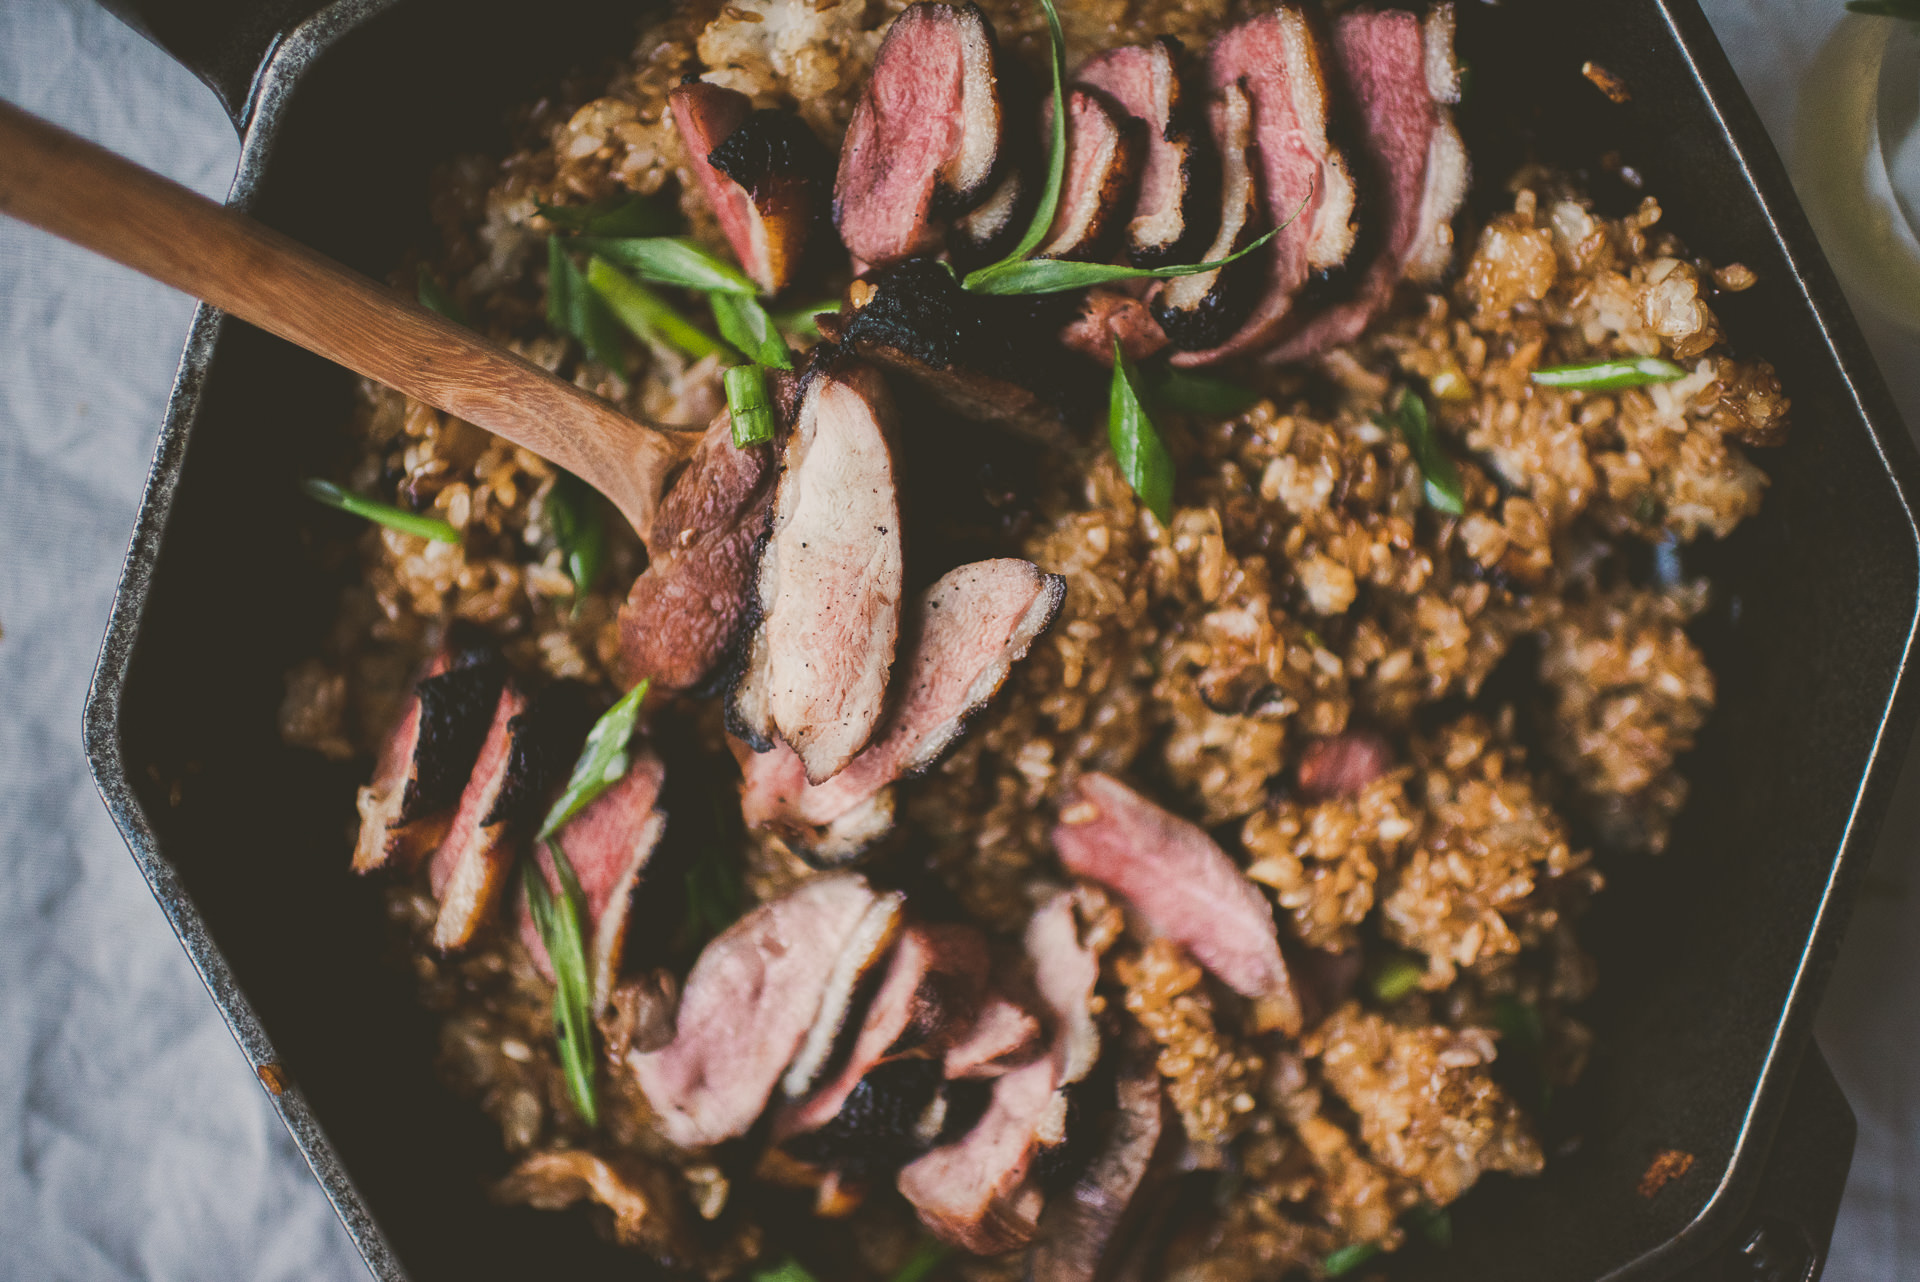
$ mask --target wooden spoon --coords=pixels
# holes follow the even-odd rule
[[[637,421],[468,329],[238,213],[19,109],[0,101],[0,211],[131,267],[321,356],[518,444],[577,475],[605,495],[645,538],[667,476],[700,440],[700,429],[677,430]]]

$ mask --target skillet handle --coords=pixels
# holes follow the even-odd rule
[[[322,8],[328,0],[98,0],[109,10],[189,69],[213,90],[238,132],[244,133],[250,121],[254,85],[260,69],[283,36]]]

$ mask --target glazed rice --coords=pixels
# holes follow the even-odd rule
[[[921,860],[983,927],[1017,932],[1040,894],[1064,880],[1048,841],[1060,797],[1088,770],[1146,780],[1160,801],[1214,831],[1273,898],[1290,946],[1414,967],[1418,983],[1394,1000],[1334,1001],[1295,1046],[1269,1054],[1243,1036],[1239,1006],[1171,942],[1129,938],[1107,952],[1103,998],[1143,1030],[1190,1138],[1241,1173],[1211,1230],[1176,1243],[1165,1276],[1214,1282],[1274,1276],[1356,1242],[1397,1246],[1409,1208],[1446,1206],[1486,1171],[1539,1171],[1538,1120],[1498,1064],[1519,1035],[1501,1021],[1518,1004],[1537,1018],[1540,1079],[1563,1087],[1579,1077],[1591,1039],[1576,1011],[1596,980],[1575,925],[1603,881],[1588,843],[1611,855],[1665,851],[1687,790],[1680,764],[1714,704],[1714,679],[1685,628],[1707,601],[1707,584],[1628,573],[1625,551],[1724,536],[1759,510],[1767,481],[1746,450],[1782,440],[1789,406],[1769,365],[1729,355],[1712,302],[1755,281],[1744,266],[1708,267],[1664,232],[1656,199],[1610,219],[1551,171],[1514,175],[1508,207],[1461,237],[1466,259],[1451,289],[1403,295],[1390,315],[1311,372],[1267,373],[1258,404],[1232,419],[1171,416],[1160,424],[1180,473],[1172,518],[1164,527],[1137,501],[1097,438],[1053,460],[1013,554],[1067,579],[1066,606],[991,708],[934,772],[901,787],[901,823],[881,858]],[[702,424],[722,405],[716,365],[640,349],[626,370],[603,368],[543,329],[544,204],[675,190],[695,235],[719,243],[663,107],[668,89],[695,70],[762,98],[792,99],[822,138],[835,139],[895,4],[690,4],[642,34],[633,59],[602,97],[556,95],[526,109],[506,159],[458,158],[442,170],[432,207],[443,245],[430,262],[488,334],[576,384],[654,420]],[[357,544],[362,570],[322,651],[290,672],[280,725],[287,740],[336,758],[373,753],[422,661],[452,619],[483,625],[521,672],[613,682],[617,609],[645,554],[629,530],[613,528],[603,588],[576,601],[543,513],[556,476],[544,460],[384,388],[363,386],[347,483],[449,521],[465,538],[453,546],[370,527]],[[394,885],[389,911],[439,1035],[444,1078],[496,1122],[516,1166],[499,1197],[543,1207],[590,1200],[614,1239],[722,1278],[790,1249],[757,1215],[750,1171],[679,1153],[652,1132],[644,1098],[612,1072],[598,1132],[574,1120],[551,1040],[551,988],[505,929],[452,958],[427,947],[435,906],[422,885]],[[1306,740],[1363,725],[1398,744],[1396,767],[1349,798],[1291,796],[1282,784]],[[1390,392],[1415,381],[1431,389],[1435,427],[1459,458],[1465,513],[1452,519],[1427,508],[1411,450],[1381,419]],[[1067,8],[1070,55],[1152,34],[1200,37],[1225,21],[1227,5],[1109,2]],[[1617,356],[1666,356],[1689,370],[1681,381],[1601,395],[1535,387],[1537,368]],[[917,1241],[904,1206],[876,1194],[847,1225],[844,1277],[883,1276]],[[775,896],[812,872],[776,839],[757,834],[739,852],[752,898]],[[1014,56],[1038,56],[1037,8],[985,4]],[[1531,664],[1532,702],[1476,703],[1497,668],[1516,657]],[[695,710],[707,748],[724,760],[716,713]],[[964,1264],[972,1277],[1006,1276],[1004,1261]]]

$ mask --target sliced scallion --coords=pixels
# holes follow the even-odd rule
[[[631,763],[628,749],[650,681],[642,680],[597,720],[588,735],[565,788],[545,817],[536,835],[536,841],[544,841],[556,834],[570,821],[625,775]]]
[[[1384,1004],[1396,1002],[1417,990],[1426,969],[1413,959],[1403,954],[1397,954],[1387,959],[1374,969],[1370,977],[1370,986],[1375,996]]]
[[[422,305],[456,323],[465,326],[470,325],[466,312],[457,301],[439,282],[425,263],[419,265],[417,276],[417,299]]]
[[[537,212],[556,228],[565,231],[603,237],[642,237],[662,235],[672,231],[679,222],[677,214],[654,199],[637,195],[625,200],[608,200],[580,206],[555,206],[536,204]]]
[[[1403,1223],[1433,1245],[1444,1249],[1451,1246],[1453,1238],[1453,1228],[1450,1214],[1443,1208],[1422,1204],[1409,1209],[1402,1217]]]
[[[1217,378],[1168,368],[1151,382],[1151,396],[1156,405],[1169,411],[1221,417],[1239,415],[1259,401],[1259,394],[1242,386]]]
[[[624,238],[582,237],[576,243],[582,248],[632,272],[648,283],[686,288],[704,293],[720,292],[755,296],[758,287],[735,266],[723,261],[687,237],[650,237]]]
[[[1382,1250],[1378,1243],[1367,1242],[1349,1244],[1330,1253],[1322,1262],[1322,1273],[1328,1277],[1340,1277],[1350,1272],[1379,1255]]]
[[[753,296],[715,292],[707,296],[717,326],[722,336],[757,364],[773,369],[790,370],[793,366],[791,350],[763,306]]]
[[[1610,391],[1680,380],[1690,372],[1674,362],[1659,357],[1638,357],[1629,359],[1556,366],[1533,371],[1531,381],[1540,386],[1587,391]]]
[[[774,413],[762,369],[754,365],[741,365],[726,369],[723,378],[731,423],[732,439],[736,447],[743,448],[771,442],[775,434]]]
[[[818,321],[819,315],[838,312],[841,303],[836,299],[829,299],[802,307],[794,308],[773,314],[774,324],[783,331],[799,339],[818,339],[820,335]]]
[[[657,294],[633,280],[603,258],[591,257],[586,270],[586,281],[621,324],[641,339],[662,342],[694,360],[725,351],[724,345],[695,326]]]
[[[547,310],[549,324],[555,332],[577,339],[592,358],[616,373],[624,373],[619,326],[607,304],[587,282],[558,236],[548,239],[548,277]]]
[[[301,482],[302,491],[309,497],[329,506],[409,535],[433,541],[457,544],[461,542],[461,534],[451,524],[441,519],[424,516],[355,494],[332,482],[311,478]]]
[[[1389,417],[1378,419],[1383,426],[1398,429],[1407,441],[1414,458],[1422,473],[1426,504],[1439,511],[1456,516],[1464,514],[1464,494],[1457,468],[1441,446],[1431,424],[1424,400],[1410,390],[1404,388]]]
[[[925,1237],[920,1242],[911,1256],[891,1278],[889,1282],[921,1282],[951,1254],[951,1248],[935,1238]]]
[[[1119,469],[1140,499],[1164,525],[1170,522],[1174,482],[1173,465],[1169,455],[1144,406],[1138,382],[1138,375],[1116,338],[1114,345],[1114,372],[1110,390],[1109,439]]]
[[[598,1114],[594,1078],[591,983],[586,960],[584,921],[584,898],[572,867],[558,841],[547,842],[560,886],[560,895],[554,895],[536,859],[526,858],[521,867],[531,917],[555,972],[554,1017],[557,1049],[568,1091],[577,1112],[589,1126],[597,1126]]]
[[[753,1274],[753,1282],[816,1282],[814,1275],[796,1260],[789,1256],[773,1267],[759,1270]]]
[[[563,471],[557,477],[547,496],[546,506],[549,528],[565,559],[569,576],[574,585],[576,608],[597,578],[605,557],[605,510],[598,493],[574,475]]]

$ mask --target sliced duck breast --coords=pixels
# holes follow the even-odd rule
[[[927,769],[962,732],[967,718],[991,701],[1016,663],[1057,615],[1065,594],[1065,579],[1044,573],[1027,561],[1007,558],[968,564],[947,573],[922,595],[909,624],[906,668],[897,681],[872,743],[837,774],[819,785],[810,784],[798,755],[780,745],[761,755],[735,751],[744,772],[743,815],[749,826],[769,828],[823,859],[847,858],[884,831],[892,816],[891,800],[877,804],[875,798],[892,783]]]
[[[626,774],[555,835],[577,877],[585,901],[587,946],[594,1010],[602,1010],[611,999],[623,954],[630,901],[665,828],[666,817],[657,807],[665,770],[655,753],[643,748],[636,752]],[[519,935],[538,969],[550,980],[554,978],[551,962],[522,895],[519,899]],[[542,844],[533,854],[555,895],[561,887],[550,851]]]
[[[849,1038],[857,1040],[858,1021],[863,998],[870,995],[869,981],[876,976],[895,946],[903,922],[904,894],[891,891],[876,898],[836,958],[814,1020],[782,1079],[782,1090],[789,1099],[801,1097],[822,1080],[838,1050],[845,1049]]]
[[[1374,316],[1390,302],[1396,285],[1403,277],[1431,284],[1443,274],[1453,255],[1452,221],[1465,197],[1468,180],[1467,156],[1447,105],[1458,100],[1459,82],[1453,47],[1453,6],[1440,3],[1424,18],[1402,10],[1355,11],[1341,16],[1333,26],[1331,43],[1334,62],[1359,116],[1385,234],[1373,260],[1357,273],[1347,294],[1301,322],[1266,358],[1274,362],[1302,361],[1359,336]]]
[[[664,690],[698,690],[711,680],[738,642],[750,611],[757,550],[768,520],[776,475],[770,446],[737,447],[732,443],[730,417],[724,411],[709,427],[694,455],[661,500],[648,539],[649,564],[630,589],[618,619],[622,666],[630,684],[647,677]]]
[[[914,924],[904,930],[862,1020],[859,1032],[843,1064],[831,1077],[804,1098],[784,1106],[775,1116],[772,1133],[776,1141],[824,1126],[839,1113],[862,1078],[885,1063],[906,1057],[940,1060],[948,1044],[966,1032],[974,1021],[988,969],[985,941],[977,930],[965,924]]]
[[[1064,441],[1066,407],[1094,403],[1104,386],[1097,367],[1069,359],[1049,340],[1069,314],[1053,299],[993,297],[964,290],[947,265],[930,258],[916,258],[855,282],[852,308],[831,326],[841,341],[861,356],[907,375],[950,410],[970,420],[1005,425],[1042,441]]]
[[[1258,184],[1266,215],[1275,223],[1287,223],[1266,252],[1267,276],[1252,314],[1229,339],[1212,349],[1177,353],[1174,363],[1192,368],[1269,345],[1290,313],[1296,295],[1312,274],[1341,266],[1354,244],[1356,190],[1344,155],[1328,139],[1329,94],[1321,45],[1310,21],[1299,5],[1288,4],[1239,24],[1215,38],[1208,51],[1208,81],[1215,95],[1241,87],[1252,107],[1253,153],[1258,159]]]
[[[498,903],[515,852],[509,822],[487,823],[507,779],[512,747],[511,723],[526,709],[526,700],[510,682],[502,687],[484,740],[455,811],[448,833],[432,859],[429,884],[440,906],[433,934],[433,945],[444,951],[465,946]]]
[[[774,109],[753,110],[746,95],[701,81],[679,85],[669,95],[669,106],[686,149],[688,164],[709,202],[736,257],[764,294],[775,294],[792,284],[818,240],[829,204],[833,162],[824,147],[796,113]]]
[[[1184,351],[1212,349],[1227,341],[1241,328],[1259,300],[1269,268],[1264,260],[1273,252],[1270,246],[1224,267],[1170,280],[1150,295],[1154,317],[1172,344]],[[1260,195],[1254,137],[1254,117],[1250,99],[1239,84],[1220,89],[1207,110],[1217,160],[1220,216],[1213,241],[1199,252],[1197,262],[1225,260],[1264,234],[1268,226]]]
[[[428,675],[417,684],[401,718],[384,745],[373,780],[359,791],[358,806],[362,821],[354,857],[354,871],[364,873],[394,862],[409,869],[439,846],[485,737],[505,679],[505,667],[492,660],[460,666],[445,650],[429,666]]]
[[[896,415],[879,371],[858,362],[841,361],[810,376],[793,430],[781,445],[781,474],[757,574],[757,603],[760,614],[732,704],[732,730],[757,748],[771,748],[776,733],[800,757],[809,783],[822,783],[843,769],[870,740],[881,714],[899,631],[903,591],[903,562],[893,440]]]
[[[814,1023],[840,957],[877,899],[863,878],[851,873],[820,876],[747,914],[706,946],[686,980],[673,1041],[659,1051],[630,1053],[625,1061],[658,1117],[661,1134],[681,1148],[699,1148],[744,1134],[756,1120]]]
[[[1003,123],[993,32],[983,13],[972,2],[957,6],[920,0],[895,18],[877,53],[871,75],[853,111],[842,146],[834,194],[834,219],[846,248],[862,263],[879,268],[938,248],[942,237],[935,216],[971,209],[988,194],[999,156]]]
[[[1060,333],[1060,341],[1067,347],[1111,368],[1115,341],[1119,342],[1128,359],[1137,362],[1146,360],[1167,347],[1170,340],[1146,303],[1140,298],[1115,288],[1095,288],[1087,291],[1078,314]]]
[[[1076,87],[1067,93],[1066,161],[1055,216],[1039,247],[1038,256],[1084,261],[1102,259],[1122,233],[1137,190],[1141,161],[1145,149],[1144,126],[1095,92]],[[1051,138],[1052,106],[1050,97],[1042,108],[1042,132]]]
[[[958,1139],[930,1151],[901,1170],[897,1185],[928,1229],[943,1240],[979,1254],[995,1254],[1022,1246],[1033,1237],[1046,1196],[1033,1175],[1041,1155],[1067,1142],[1068,1088],[1083,1079],[1099,1056],[1099,1033],[1092,1006],[1099,969],[1099,940],[1086,937],[1080,913],[1099,904],[1097,892],[1062,891],[1035,912],[1024,939],[1035,982],[1055,1029],[1049,1053],[996,1079],[984,1116]]]
[[[949,1079],[963,1080],[995,1078],[1031,1060],[1041,1049],[1043,1028],[1038,1017],[1027,1004],[1003,993],[989,992],[971,1028],[943,1056],[943,1071]]]
[[[1124,234],[1128,259],[1139,267],[1200,260],[1193,255],[1210,241],[1217,227],[1218,210],[1209,203],[1214,191],[1212,153],[1202,132],[1205,122],[1186,92],[1182,50],[1174,38],[1163,37],[1149,44],[1112,49],[1091,59],[1075,73],[1075,83],[1097,91],[1143,125],[1145,151],[1137,190]]]
[[[1107,1257],[1134,1236],[1125,1226],[1157,1157],[1176,1128],[1168,1126],[1167,1108],[1153,1051],[1141,1046],[1129,1046],[1115,1082],[1116,1106],[1094,1155],[1071,1187],[1049,1201],[1027,1258],[1026,1282],[1095,1282]]]
[[[1266,898],[1202,829],[1167,812],[1109,776],[1092,772],[1080,778],[1074,794],[1064,802],[1052,839],[1056,853],[1068,870],[1115,890],[1151,930],[1184,946],[1200,964],[1231,988],[1255,1002],[1258,1022],[1292,1033],[1300,1030],[1301,1012],[1279,946],[1276,925]]]

